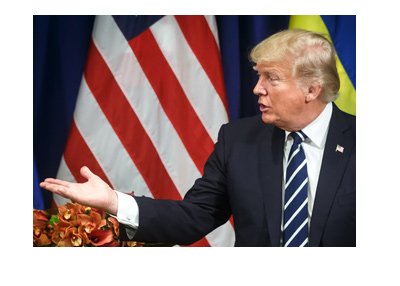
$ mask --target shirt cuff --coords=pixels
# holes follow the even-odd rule
[[[136,229],[138,228],[139,224],[139,212],[137,203],[135,199],[130,195],[120,192],[116,191],[118,198],[118,203],[117,220],[121,223],[131,227],[131,228]]]

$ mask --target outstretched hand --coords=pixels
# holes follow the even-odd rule
[[[57,179],[49,178],[45,179],[45,181],[40,183],[41,187],[78,203],[96,208],[101,209],[110,213],[116,215],[118,208],[118,200],[116,192],[98,176],[92,173],[88,167],[84,166],[80,171],[81,175],[89,181],[82,183],[73,183]]]

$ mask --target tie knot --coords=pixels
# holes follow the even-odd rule
[[[294,141],[294,144],[298,145],[299,144],[303,142],[307,137],[301,130],[296,132],[291,132],[290,134]]]

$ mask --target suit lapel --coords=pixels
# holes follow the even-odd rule
[[[276,128],[269,128],[265,126],[258,146],[259,150],[259,174],[261,185],[263,191],[265,212],[271,242],[271,246],[279,246],[280,244],[281,223],[282,203],[282,187],[283,165],[282,167],[283,150],[285,134],[283,130]]]
[[[314,204],[311,223],[309,242],[311,246],[319,246],[321,239],[329,214],[331,206],[334,200],[344,171],[345,171],[347,163],[353,147],[354,143],[350,135],[346,130],[348,130],[349,126],[343,118],[335,105],[333,105],[334,108],[330,124],[325,147]],[[342,146],[343,148],[341,153],[337,148],[341,149]]]

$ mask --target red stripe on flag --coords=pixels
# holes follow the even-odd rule
[[[175,16],[179,26],[185,38],[210,80],[221,99],[227,111],[228,111],[228,105],[226,97],[221,60],[218,46],[207,22],[204,16]],[[231,215],[230,222],[233,227],[234,225],[233,218]]]
[[[221,99],[225,107],[226,111],[228,111],[228,106],[224,84],[223,73],[219,49],[212,32],[204,16],[175,16],[176,19],[185,38],[210,80]]]
[[[67,165],[71,173],[74,177],[77,182],[81,183],[88,181],[83,177],[81,176],[80,172],[81,166],[86,166],[95,174],[105,181],[109,185],[112,187],[111,183],[104,172],[84,140],[76,125],[75,120],[73,120],[71,126],[67,143],[64,152],[64,158]]]
[[[213,142],[186,96],[179,82],[164,56],[150,30],[147,30],[139,36],[132,39],[129,43],[153,89],[156,93],[165,112],[176,130],[189,154],[200,172],[203,173],[203,168],[206,161],[213,148]]]
[[[187,245],[183,245],[183,247],[210,247],[210,245],[206,239],[207,238],[203,238],[198,241],[193,243],[194,244]]]
[[[174,184],[168,174],[154,146],[122,91],[116,82],[111,72],[96,47],[92,42],[89,49],[87,65],[84,74],[89,88],[95,97],[100,107],[117,135],[138,169],[149,188],[155,198],[164,199],[182,199]]]

